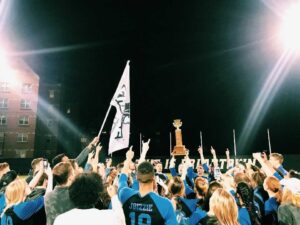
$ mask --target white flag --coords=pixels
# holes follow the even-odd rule
[[[126,148],[129,146],[130,124],[130,97],[129,74],[129,62],[128,60],[117,89],[112,99],[110,104],[116,108],[116,113],[112,127],[110,137],[109,145],[109,149],[108,153],[110,154],[118,150]]]

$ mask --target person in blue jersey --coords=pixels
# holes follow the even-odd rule
[[[282,164],[284,160],[284,158],[282,154],[278,153],[271,153],[269,159],[269,161],[273,168],[277,171],[278,171],[278,173],[282,175],[282,177],[286,176],[288,173],[284,168]]]
[[[176,177],[171,178],[168,184],[168,189],[171,201],[175,210],[176,215],[178,223],[181,224],[180,220],[181,221],[184,220],[192,215],[192,213],[196,210],[198,199],[189,199],[185,198],[185,186],[183,181],[182,178],[176,176]]]
[[[127,177],[130,172],[129,165],[134,155],[133,151],[130,149],[126,154],[126,158],[122,172],[119,178],[119,188],[118,192],[119,198],[122,203],[127,225],[177,225],[174,209],[171,202],[167,199],[160,196],[154,192],[155,186],[156,186],[153,166],[148,162],[144,162],[140,163],[137,169],[137,179],[139,183],[139,190],[135,190],[128,188],[127,181]]]
[[[270,225],[274,225],[278,224],[278,216],[277,214],[279,205],[281,201],[282,195],[282,188],[280,183],[279,180],[274,177],[267,177],[264,182],[264,188],[267,192],[269,196],[269,199],[265,202],[264,209],[264,220],[263,224]]]
[[[283,175],[277,171],[274,168],[274,164],[273,164],[267,159],[267,155],[263,152],[264,153],[257,152],[252,154],[254,159],[255,159],[259,162],[264,173],[268,176],[274,176],[279,180],[283,179]]]
[[[266,177],[263,173],[259,171],[255,171],[250,175],[251,187],[253,188],[254,194],[254,200],[258,205],[262,216],[264,217],[265,213],[264,211],[265,209],[265,203],[269,198],[268,194],[264,189],[263,184]]]
[[[5,193],[6,206],[3,211],[1,215],[1,225],[32,225],[32,216],[41,209],[44,205],[44,200],[43,195],[31,201],[25,201],[26,197],[30,192],[30,189],[25,180],[17,179],[10,183],[7,187]]]
[[[201,177],[197,177],[195,181],[195,185],[194,188],[196,195],[197,200],[198,198],[198,202],[196,210],[194,211],[190,217],[189,224],[192,225],[198,224],[200,220],[207,216],[207,212],[203,210],[204,199],[207,193],[208,189],[208,183],[206,179]]]
[[[253,197],[253,191],[248,184],[244,182],[241,182],[237,184],[236,191],[238,202],[239,209],[238,216],[239,221],[241,225],[260,225],[261,223],[261,216],[259,212],[259,210],[255,205]]]

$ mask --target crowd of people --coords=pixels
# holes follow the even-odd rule
[[[125,161],[114,166],[111,159],[103,163],[99,162],[99,154],[101,150],[97,136],[75,159],[70,159],[64,154],[57,155],[50,164],[46,159],[37,158],[32,161],[31,172],[26,179],[20,177],[6,162],[0,163],[0,207],[1,225],[72,225],[86,224],[91,225],[97,224],[114,225],[192,225],[196,224],[209,225],[258,225],[262,224],[271,225],[300,225],[300,174],[295,170],[286,171],[283,166],[283,156],[278,153],[253,153],[253,158],[260,163],[258,167],[249,163],[239,162],[231,163],[229,152],[226,149],[227,167],[225,171],[220,170],[215,149],[211,148],[212,163],[207,165],[201,145],[198,150],[201,163],[194,169],[187,152],[181,164],[177,166],[175,155],[170,160],[170,174],[163,173],[162,163],[158,162],[153,165],[146,160],[150,141],[143,143],[142,152],[139,159],[133,162],[134,152],[131,147],[127,152]]]

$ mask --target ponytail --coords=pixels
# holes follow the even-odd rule
[[[252,225],[260,225],[261,223],[261,215],[257,207],[255,206],[253,198],[253,191],[249,186],[248,184],[244,182],[240,182],[237,186],[237,193],[241,199],[249,214],[251,222]]]

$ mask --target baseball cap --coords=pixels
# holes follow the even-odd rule
[[[300,196],[300,180],[296,178],[291,178],[287,179],[282,179],[280,182],[280,184],[284,186],[284,188],[285,188],[289,189],[292,193],[297,194],[299,194]]]

